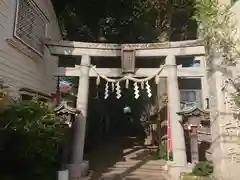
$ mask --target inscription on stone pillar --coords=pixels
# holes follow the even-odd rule
[[[121,54],[121,63],[122,73],[134,73],[135,71],[135,50],[131,49],[130,49],[124,48],[126,49],[122,49]]]
[[[231,148],[228,149],[227,159],[232,163],[240,163],[240,147],[238,144],[238,146]]]
[[[240,134],[240,124],[239,120],[235,119],[232,119],[227,122],[221,125],[223,126],[221,126],[223,133],[223,135],[232,136],[239,136]]]

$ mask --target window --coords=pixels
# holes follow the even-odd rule
[[[39,8],[33,1],[34,0],[18,0],[17,3],[16,17],[15,22],[14,33],[14,37],[21,41],[22,43],[32,50],[38,54],[38,55],[43,56],[44,50],[44,44],[42,40],[43,37],[44,39],[46,29],[47,19]]]
[[[201,90],[181,89],[180,92],[180,101],[183,103],[197,103],[201,108],[202,104],[202,94]]]
[[[196,97],[196,92],[194,91],[182,91],[181,89],[180,94],[181,92],[180,98],[181,96],[181,101],[186,102],[195,102],[197,100]]]

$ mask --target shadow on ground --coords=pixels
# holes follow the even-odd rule
[[[160,167],[159,160],[157,160],[156,147],[148,146],[144,146],[143,140],[139,140],[134,137],[121,137],[115,138],[111,137],[106,140],[101,142],[96,142],[95,148],[86,154],[85,158],[90,161],[90,167],[93,172],[93,176],[92,176],[91,180],[98,180],[102,178],[104,179],[119,180],[124,179],[135,180],[139,180],[143,178],[131,177],[131,174],[140,168],[142,173],[151,174],[154,169]],[[157,164],[151,164],[151,168],[147,167],[142,168],[142,166],[146,165],[149,161],[155,161],[156,159]],[[160,168],[156,170],[160,173]]]

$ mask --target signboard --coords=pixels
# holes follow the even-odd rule
[[[135,71],[135,51],[131,49],[122,49],[121,56],[121,63],[122,73],[134,73]]]

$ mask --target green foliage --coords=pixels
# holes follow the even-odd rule
[[[60,23],[60,25],[66,39],[78,41],[90,41],[94,42],[102,40],[103,41],[118,43],[129,42],[154,42],[158,41],[164,37],[163,40],[168,39],[172,34],[176,38],[182,39],[186,38],[187,34],[191,36],[191,38],[195,38],[196,33],[196,23],[190,18],[194,10],[194,0],[176,0],[172,1],[166,0],[116,0],[112,1],[108,0],[84,0],[80,1],[72,0],[52,0],[56,12]]]
[[[173,156],[172,153],[168,153],[168,145],[169,144],[165,143],[161,145],[160,144],[158,151],[158,159],[170,160],[171,162],[173,160]],[[169,154],[169,159],[168,157]]]
[[[214,180],[210,177],[206,176],[196,176],[191,173],[184,173],[183,175],[182,173],[180,180]]]
[[[205,46],[208,53],[207,64],[208,68],[220,71],[226,78],[231,79],[234,85],[239,86],[232,76],[230,72],[228,67],[236,64],[236,62],[240,55],[239,47],[240,43],[239,39],[237,36],[240,32],[237,31],[234,13],[230,10],[231,6],[222,5],[216,0],[197,0],[195,7],[196,10],[193,19],[197,20],[199,24],[200,29],[199,30],[200,34],[205,41]],[[240,107],[239,89],[237,89],[237,93],[232,93],[232,99],[234,100],[237,107]],[[218,62],[213,62],[212,55],[219,54]]]
[[[213,172],[213,164],[211,162],[207,161],[202,161],[204,162],[198,162],[200,163],[196,164],[192,172],[190,173],[185,173],[181,174],[181,175],[180,179],[183,180],[212,180],[212,177],[210,176]]]
[[[218,2],[218,0],[197,0],[195,7],[196,10],[193,19],[197,20],[199,24],[199,32],[202,37],[205,41],[207,50],[213,49],[217,52],[222,55],[222,60],[221,64],[227,65],[235,63],[237,57],[239,57],[239,52],[237,48],[239,44],[239,39],[235,37],[237,32],[236,27],[236,23],[234,20],[232,11],[230,10],[230,6],[223,5]]]
[[[1,170],[1,178],[9,178],[15,180],[42,179],[46,180],[54,179],[56,172],[60,165],[61,158],[60,153],[62,144],[64,140],[64,132],[65,128],[64,119],[58,116],[56,116],[53,110],[49,108],[47,104],[38,101],[35,99],[31,101],[21,101],[10,104],[7,109],[0,114],[0,134],[1,138],[0,145],[0,158],[4,166]]]
[[[207,161],[202,161],[204,162],[198,162],[200,163],[196,164],[192,172],[193,175],[200,176],[208,176],[213,173],[213,164],[211,162]]]

